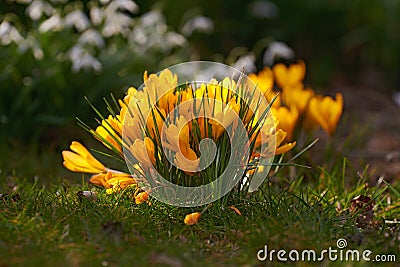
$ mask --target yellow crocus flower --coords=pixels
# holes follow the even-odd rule
[[[122,141],[121,137],[122,133],[122,124],[115,118],[114,118],[110,115],[107,119],[103,120],[102,121],[102,125],[97,127],[95,131],[91,130],[92,135],[100,141],[107,147],[110,149],[114,149],[116,150],[121,154],[123,154],[121,145]]]
[[[294,128],[295,128],[297,121],[299,115],[297,110],[295,107],[291,108],[290,109],[284,106],[281,106],[277,108],[272,107],[272,112],[275,117],[276,117],[278,122],[277,127],[279,129],[281,129],[287,133],[286,138],[286,140],[291,141],[293,137]]]
[[[279,129],[275,134],[275,143],[276,147],[275,151],[275,155],[279,155],[288,151],[292,149],[296,144],[296,142],[288,143],[282,145],[282,144],[286,137],[286,133],[283,130]]]
[[[62,151],[62,155],[64,160],[63,165],[68,169],[75,172],[95,173],[99,173],[106,172],[107,168],[101,163],[80,143],[76,141],[73,141],[70,146],[71,151]]]
[[[165,135],[166,139],[164,139],[163,146],[175,152],[179,152],[180,149],[184,151],[185,151],[190,147],[189,144],[190,137],[189,134],[190,133],[189,129],[189,125],[184,117],[184,116],[181,115],[178,119],[176,123],[177,124],[171,124],[163,130],[165,130]]]
[[[175,152],[175,159],[174,161],[177,166],[182,169],[186,172],[196,172],[200,161],[193,149],[190,148],[190,134],[189,125],[184,117],[180,116],[177,121],[177,124],[172,124],[168,126],[165,130],[165,134],[166,140],[163,141],[163,146]]]
[[[223,103],[227,103],[231,97],[233,93],[233,91],[236,85],[236,83],[232,80],[228,78],[226,78],[221,82],[216,81],[218,80],[212,79],[211,79],[209,83],[206,85],[207,97],[210,98],[214,99],[218,101],[222,101]],[[205,89],[203,89],[199,92],[201,92]]]
[[[198,171],[198,167],[200,163],[200,159],[199,159],[194,151],[189,147],[185,148],[180,150],[182,151],[176,153],[174,162],[178,168],[179,168],[188,174]]]
[[[298,110],[299,114],[299,115],[303,114],[307,107],[311,98],[313,97],[315,93],[312,89],[303,89],[303,85],[301,84],[302,85],[291,87],[285,87],[283,90],[282,95],[282,99],[287,107],[294,107]]]
[[[111,187],[106,189],[106,193],[109,194],[117,192],[119,192],[131,186],[137,186],[137,184],[135,180],[131,177],[119,177],[118,176],[111,178],[108,182],[111,186]]]
[[[122,111],[122,109],[128,106],[129,105],[132,98],[135,97],[135,96],[138,91],[134,87],[130,87],[127,92],[123,100],[119,99],[118,102],[121,108],[121,113]]]
[[[341,93],[337,93],[335,99],[329,96],[324,97],[320,96],[313,97],[310,101],[309,108],[309,112],[311,116],[322,128],[326,132],[331,136],[335,131],[343,110],[343,97]]]
[[[112,170],[107,168],[101,163],[80,143],[76,141],[73,141],[70,146],[71,151],[63,151],[62,154],[64,160],[63,165],[68,169],[72,171],[77,172],[93,173],[94,175],[91,177],[90,182],[98,186],[102,186],[106,188],[117,188],[123,189],[130,185],[137,184],[135,179],[129,174],[117,171]]]
[[[256,86],[258,90],[260,90],[269,103],[273,100],[277,93],[277,92],[274,91],[274,76],[272,70],[268,67],[266,67],[258,73],[258,75],[253,73],[248,75],[249,78],[252,83],[250,86]],[[281,97],[279,96],[273,101],[275,102],[271,105],[277,107],[281,105]]]
[[[209,126],[208,119],[204,117],[198,117],[197,119],[197,123],[199,127],[200,131],[200,135],[201,139],[208,138],[209,136]]]
[[[184,90],[179,91],[180,103],[190,100],[194,98],[194,94],[193,90],[191,86],[189,86]]]
[[[145,137],[144,140],[136,139],[132,145],[131,144],[130,150],[132,154],[138,161],[138,163],[140,163],[142,167],[148,169],[151,165],[155,165],[156,161],[155,154],[155,147],[153,142],[149,137]]]
[[[161,134],[162,127],[164,122],[164,119],[166,116],[165,110],[156,107],[149,111],[147,119],[146,127],[149,132],[150,136],[154,139],[156,139],[157,133],[156,131],[158,130],[158,134]]]
[[[274,65],[272,70],[274,74],[275,80],[279,87],[283,89],[287,87],[298,86],[299,82],[301,84],[304,79],[306,71],[306,67],[304,61],[300,60],[296,63],[292,64],[288,67],[285,65],[281,63]]]
[[[108,189],[111,188],[117,187],[117,186],[123,189],[130,185],[137,184],[135,179],[129,174],[115,171],[111,170],[106,171],[108,172],[96,174],[91,177],[90,182],[98,186],[102,186]]]
[[[272,70],[268,67],[266,67],[258,73],[258,75],[254,73],[248,75],[248,78],[252,81],[253,85],[253,86],[257,86],[258,89],[264,93],[273,89],[274,85],[274,78]]]
[[[132,115],[128,113],[128,114],[123,123],[123,128],[124,138],[126,142],[133,142],[133,140],[139,139],[143,139],[144,132],[142,128],[142,124],[140,122],[139,118],[131,116]]]
[[[176,104],[177,100],[177,96],[174,93],[174,89],[171,89],[165,93],[160,97],[159,98],[158,103],[158,107],[162,110],[163,110],[165,114],[167,114],[171,112],[174,108]]]
[[[286,137],[287,133],[281,129],[279,129],[274,133],[272,134],[268,132],[264,131],[260,131],[256,139],[255,146],[255,148],[257,148],[262,144],[267,144],[267,145],[261,153],[253,153],[253,156],[257,156],[270,157],[274,155],[278,155],[286,152],[292,149],[296,144],[296,142],[282,144]],[[271,146],[275,144],[275,148],[274,154],[271,154],[271,151],[273,151],[274,147]],[[275,139],[275,142],[273,142],[273,139]]]
[[[113,130],[119,134],[121,137],[122,135],[122,127],[121,116],[119,115],[117,115],[115,119],[113,116],[109,115],[110,116],[106,119],[105,120],[111,128]]]
[[[236,103],[235,99],[231,99],[231,101],[225,107],[223,111],[218,113],[213,116],[216,119],[209,119],[209,122],[212,126],[212,131],[213,139],[216,140],[222,135],[227,127],[233,123],[236,118],[238,118],[240,109],[240,104]]]
[[[202,83],[197,89],[196,88],[193,94],[193,98],[198,98],[200,99],[204,97],[208,97],[206,95],[206,91],[207,87],[206,84]]]
[[[173,75],[169,69],[164,69],[159,75],[153,74],[147,77],[147,73],[145,74],[144,79],[144,86],[143,91],[149,98],[151,103],[153,104],[157,103],[158,98],[162,97],[170,91],[175,89],[177,85],[178,79],[177,74]],[[145,97],[144,99],[146,102],[147,100]],[[163,102],[167,105],[168,103]]]

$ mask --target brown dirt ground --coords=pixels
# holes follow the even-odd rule
[[[344,94],[344,112],[341,123],[341,128],[345,130],[337,133],[345,140],[350,134],[353,139],[354,146],[344,153],[355,166],[363,164],[370,164],[369,171],[371,179],[375,179],[382,177],[386,180],[400,180],[400,107],[393,100],[393,89],[389,90],[390,85],[385,85],[377,72],[370,71],[362,74],[356,82],[351,83],[339,78],[329,87]],[[353,132],[359,132],[359,134]]]

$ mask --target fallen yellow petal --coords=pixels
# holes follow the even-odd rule
[[[135,196],[135,202],[136,204],[140,204],[148,200],[149,196],[148,192],[143,192],[139,193],[139,194]]]
[[[238,210],[235,206],[231,205],[233,206],[230,206],[230,210],[231,209],[237,214],[241,216],[242,216],[242,215],[239,209]]]
[[[196,213],[192,213],[185,216],[184,223],[187,225],[192,225],[197,224],[201,216],[201,213],[199,212],[194,212]]]

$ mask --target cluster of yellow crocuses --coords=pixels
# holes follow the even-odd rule
[[[293,134],[296,127],[300,127],[305,130],[309,130],[319,125],[328,135],[333,135],[335,131],[343,110],[343,97],[341,93],[336,94],[335,99],[329,96],[324,96],[316,94],[311,88],[305,88],[304,84],[304,80],[306,72],[306,64],[301,60],[296,63],[287,66],[281,63],[276,64],[272,68],[266,67],[257,74],[250,74],[249,77],[260,89],[264,91],[266,97],[269,101],[274,97],[277,91],[280,91],[279,95],[272,105],[272,112],[279,122],[277,125],[278,129],[282,129],[287,133],[286,140],[290,142],[294,138]],[[276,88],[278,90],[270,90]]]
[[[251,103],[239,99],[247,96],[230,89],[239,87],[233,80],[226,78],[222,81],[212,80],[207,84],[203,83],[196,88],[185,82],[178,83],[178,76],[167,69],[158,74],[144,75],[144,84],[142,90],[129,88],[125,97],[118,100],[119,110],[104,118],[95,130],[89,130],[91,134],[130,165],[131,174],[107,168],[100,162],[79,142],[73,141],[70,147],[71,151],[63,151],[64,166],[71,171],[89,173],[93,174],[90,180],[93,184],[107,188],[107,193],[119,191],[128,187],[135,187],[135,202],[139,204],[148,200],[149,192],[140,192],[137,181],[150,177],[149,171],[151,167],[161,172],[166,179],[176,182],[176,177],[201,179],[203,171],[199,171],[200,157],[199,141],[210,137],[217,145],[229,140],[226,133],[226,128],[235,129],[239,117],[248,131],[251,144],[250,164],[269,151],[259,151],[264,143],[274,144],[275,155],[284,153],[293,148],[296,143],[293,139],[293,132],[301,116],[305,116],[304,122],[310,127],[317,123],[329,134],[333,134],[342,112],[343,104],[342,94],[336,94],[336,101],[329,97],[318,96],[310,89],[303,89],[303,81],[305,74],[305,64],[301,61],[288,67],[282,64],[275,65],[272,69],[266,68],[257,74],[250,74],[249,77],[256,87],[270,102],[275,98],[271,108],[274,120],[272,124],[262,125],[259,121],[262,116],[250,108]],[[185,218],[185,224],[195,224],[200,217],[200,212]],[[276,93],[273,89],[275,83],[282,89],[282,93],[276,97]],[[257,101],[258,96],[253,93],[250,100]],[[249,166],[248,177],[254,171]],[[218,156],[216,160],[225,160]],[[217,177],[210,177],[211,181]],[[230,146],[221,146],[225,149]],[[264,148],[270,151],[271,147]],[[168,163],[167,157],[172,160]]]

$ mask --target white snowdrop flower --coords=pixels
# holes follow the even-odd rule
[[[100,25],[103,19],[104,13],[105,12],[101,9],[97,7],[92,7],[90,10],[90,18],[93,25]]]
[[[12,42],[19,45],[24,41],[24,39],[16,28],[11,24],[7,21],[3,21],[0,25],[0,41],[2,45],[8,45],[12,43]]]
[[[140,19],[140,25],[141,23],[144,27],[149,26],[154,26],[160,24],[165,24],[165,20],[164,20],[163,16],[159,10],[152,10],[142,15]]]
[[[132,13],[136,12],[138,9],[137,5],[133,1],[127,0],[114,0],[108,5],[103,12],[103,16],[105,17],[105,25],[103,29],[102,33],[105,37],[109,37],[115,35],[121,34],[126,37],[130,29],[131,24],[132,26],[133,19],[128,15],[120,11],[120,10],[124,11],[128,11]]]
[[[41,0],[35,0],[30,3],[31,4],[27,7],[26,11],[30,18],[35,21],[41,18],[43,14],[50,15],[54,12],[54,10],[52,6],[48,3]]]
[[[104,47],[105,43],[104,40],[98,31],[92,29],[88,29],[79,36],[78,42],[84,44],[86,43],[100,48],[103,47]]]
[[[128,11],[132,13],[134,13],[138,11],[138,7],[136,3],[134,1],[128,0],[115,0],[110,3],[110,6],[115,10],[123,10]]]
[[[107,15],[107,19],[106,20],[105,25],[102,31],[103,36],[108,37],[115,35],[121,34],[125,36],[128,31],[129,26],[132,20],[131,18],[126,15],[121,13],[122,14],[114,14],[111,16]]]
[[[182,35],[175,32],[168,32],[165,37],[166,41],[166,43],[170,44],[170,45],[175,47],[176,46],[183,46],[185,45],[187,41]]]
[[[256,71],[257,69],[255,64],[255,60],[256,60],[255,56],[253,53],[249,53],[247,54],[242,56],[231,66],[241,71],[244,69],[246,73],[252,73]]]
[[[11,25],[8,21],[4,20],[0,25],[0,39],[7,35],[8,35],[9,31],[11,27]]]
[[[40,60],[43,59],[44,55],[44,53],[38,42],[32,35],[28,35],[27,38],[18,43],[18,50],[20,53],[24,53],[29,49],[31,49],[33,55],[36,60]]]
[[[277,41],[272,43],[268,46],[268,48],[264,54],[263,61],[264,65],[267,65],[272,66],[276,58],[290,59],[294,57],[294,52],[289,46],[282,42]]]
[[[101,71],[102,67],[101,63],[95,58],[86,50],[84,49],[79,45],[74,45],[69,52],[69,57],[73,65],[72,64],[72,69],[75,73],[82,69],[87,69],[91,68],[95,70],[96,71]]]
[[[25,39],[21,42],[18,45],[18,50],[20,53],[24,53],[25,52],[29,49],[31,49],[33,55],[36,60],[40,60],[43,59],[44,55],[44,53],[40,45],[36,39],[35,38],[35,37],[30,34],[29,34],[26,39]]]
[[[193,18],[186,22],[182,28],[182,33],[187,36],[189,36],[193,34],[193,32],[197,31],[207,33],[212,33],[214,29],[214,24],[212,20],[210,18],[202,16],[197,16]]]
[[[121,34],[125,36],[130,31],[129,28],[131,25],[132,21],[133,21],[131,17],[121,12],[118,12],[113,5],[110,4],[104,11],[105,17],[105,23],[104,27],[102,31],[103,36],[108,37],[115,35]]]
[[[140,45],[145,45],[147,42],[147,37],[145,32],[143,28],[141,27],[135,27],[132,32],[131,37],[131,41]]]
[[[19,44],[24,41],[24,39],[19,32],[15,27],[11,27],[9,33],[10,38],[15,44]]]
[[[152,10],[138,18],[134,27],[128,36],[128,40],[135,52],[140,53],[144,53],[150,49],[153,49],[165,52],[176,46],[181,46],[185,45],[187,41],[184,36],[175,32],[169,32],[166,24],[165,19],[161,13],[156,10]]]
[[[6,33],[9,29],[11,26],[11,25],[8,21],[4,20],[3,20],[0,25],[0,37]]]
[[[53,30],[57,30],[62,28],[61,18],[59,14],[54,14],[49,18],[41,23],[39,27],[39,31],[40,33],[44,33]]]
[[[84,13],[80,10],[75,10],[70,13],[64,18],[64,24],[67,26],[75,26],[76,29],[81,32],[85,30],[90,26],[90,22],[88,18],[85,13]]]

